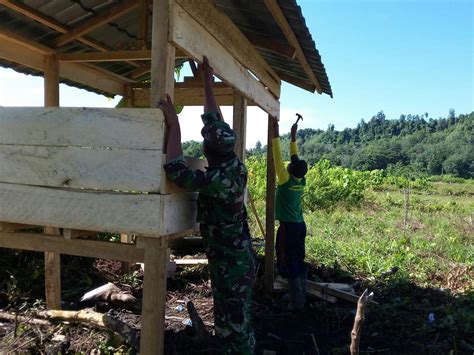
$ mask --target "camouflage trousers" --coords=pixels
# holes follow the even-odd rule
[[[222,347],[222,353],[229,354],[254,354],[255,340],[251,322],[252,286],[254,278],[254,262],[251,250],[251,243],[247,228],[243,228],[242,223],[223,226],[214,226],[201,224],[200,228],[209,262],[209,269],[213,293],[215,330],[216,335]]]

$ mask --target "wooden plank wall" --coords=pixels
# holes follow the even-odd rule
[[[7,108],[0,108],[0,182],[51,187],[70,187],[68,188],[150,192],[159,192],[161,175],[163,130],[163,118],[161,110],[139,109],[93,109],[71,108],[27,108],[23,109]]]

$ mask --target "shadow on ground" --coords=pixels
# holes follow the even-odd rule
[[[376,304],[371,304],[367,311],[360,347],[361,353],[380,354],[472,354],[474,350],[474,292],[454,295],[449,291],[432,288],[422,288],[396,274],[381,280],[357,280],[339,268],[319,266],[310,268],[309,279],[320,282],[341,282],[353,284],[358,295],[366,288],[374,292]],[[350,335],[355,313],[355,304],[341,300],[334,304],[310,297],[306,310],[299,314],[292,314],[285,311],[282,293],[275,293],[271,299],[265,297],[263,288],[264,262],[260,257],[254,289],[253,318],[257,341],[257,353],[261,354],[265,350],[285,354],[343,354],[349,353]],[[196,340],[190,327],[185,324],[189,315],[179,307],[187,298],[191,300],[210,331],[212,331],[212,297],[206,266],[178,268],[177,278],[168,282],[166,334],[165,339],[165,350],[167,354],[201,354],[212,353],[215,346],[212,342],[203,343]],[[7,321],[0,319],[0,353],[11,351],[27,351],[34,353],[53,351],[57,353],[89,352],[96,348],[106,353],[113,351],[134,353],[133,349],[117,343],[116,337],[105,331],[78,325],[57,324],[47,329]],[[44,308],[44,261],[41,253],[0,249],[0,310],[27,315]],[[141,271],[124,278],[120,274],[120,263],[116,262],[68,256],[62,256],[62,296],[65,308],[76,309],[80,306],[78,300],[86,292],[107,282],[113,282],[132,291],[137,297],[141,297]],[[135,311],[114,308],[107,304],[95,304],[95,310],[102,312],[108,311],[133,327],[140,328],[140,315]],[[61,348],[57,348],[54,338],[61,339]],[[192,248],[180,251],[187,253],[193,252]]]

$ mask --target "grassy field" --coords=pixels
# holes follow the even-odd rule
[[[305,214],[308,231],[306,246],[306,259],[315,271],[309,276],[317,281],[349,282],[354,284],[359,293],[366,288],[374,292],[378,305],[371,305],[364,330],[363,347],[377,353],[473,353],[474,345],[474,181],[467,180],[461,183],[449,183],[433,182],[420,189],[411,190],[407,205],[404,190],[396,187],[387,185],[365,191],[363,200],[357,205],[340,205],[328,210],[317,210]],[[323,304],[316,310],[326,322],[334,322],[334,335],[342,326],[339,317],[353,318],[346,308],[333,308]],[[336,342],[332,347],[332,353],[338,353]],[[252,229],[258,235],[257,226],[252,222]],[[257,204],[259,212],[263,212],[263,204]],[[345,353],[348,348],[341,347],[340,352]],[[386,274],[389,269],[396,272]]]

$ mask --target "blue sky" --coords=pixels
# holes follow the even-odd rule
[[[379,111],[384,111],[388,118],[397,118],[402,114],[421,114],[427,112],[434,118],[447,115],[449,109],[454,108],[458,114],[474,111],[474,60],[473,56],[474,38],[474,0],[298,0],[309,28],[326,68],[334,94],[333,99],[326,95],[312,94],[290,85],[283,85],[281,103],[282,107],[281,120],[282,132],[288,131],[297,111],[305,116],[301,128],[326,128],[331,122],[338,129],[353,127],[363,118],[368,120]],[[10,71],[0,69],[0,105],[41,106],[43,102],[43,84],[41,79],[17,75]],[[97,106],[112,107],[118,100],[110,100],[82,91],[61,86],[61,106]],[[247,137],[247,147],[254,146],[256,140],[266,141],[266,115],[256,109],[250,109],[248,115],[250,128]],[[199,109],[186,108],[181,116],[183,126],[183,139],[199,139],[198,119]],[[231,119],[231,110],[224,110],[225,119]]]

